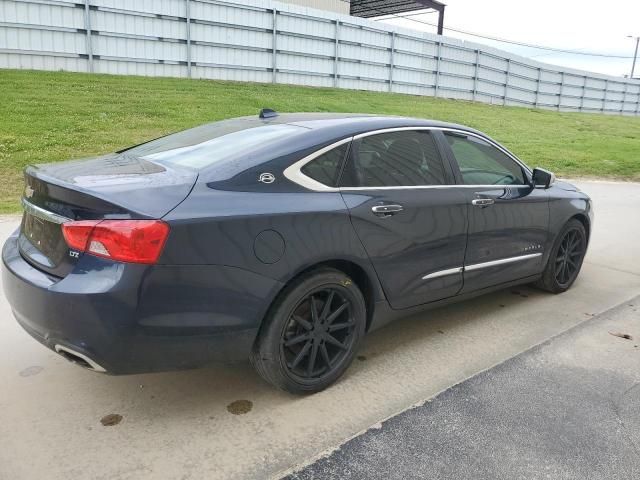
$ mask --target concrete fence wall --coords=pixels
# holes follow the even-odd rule
[[[392,92],[472,100],[496,104],[528,106],[569,111],[601,112],[613,114],[638,115],[640,111],[640,81],[563,68],[537,62],[483,45],[395,27],[359,18],[266,0],[247,0],[241,3],[217,0],[81,0],[75,2],[54,0],[0,0],[0,68],[38,69],[135,75],[185,77],[279,83]]]

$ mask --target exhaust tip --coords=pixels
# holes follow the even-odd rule
[[[55,351],[69,361],[84,368],[97,372],[104,373],[107,371],[96,362],[87,356],[68,347],[62,345],[56,344],[54,348]]]

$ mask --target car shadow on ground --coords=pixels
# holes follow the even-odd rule
[[[100,375],[80,369],[60,359],[48,368],[54,369],[71,383],[78,382],[85,385],[86,393],[95,392],[102,396],[105,389],[113,399],[123,398],[136,399],[133,403],[138,415],[153,417],[159,414],[166,416],[182,416],[223,404],[227,406],[229,413],[244,414],[251,410],[252,406],[237,407],[238,412],[234,412],[234,403],[247,401],[256,404],[263,400],[271,406],[299,401],[309,397],[295,396],[275,389],[263,381],[255,372],[248,362],[228,365],[216,365],[200,369],[137,375],[119,376]],[[335,387],[331,387],[320,395],[342,392],[361,377],[375,377],[381,370],[385,370],[401,356],[411,352],[434,348],[439,349],[451,342],[469,342],[469,325],[481,319],[503,314],[507,310],[550,295],[527,286],[521,286],[504,290],[459,303],[438,308],[400,319],[367,335],[352,365]]]

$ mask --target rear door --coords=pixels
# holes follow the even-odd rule
[[[549,215],[548,194],[546,190],[531,187],[527,172],[523,166],[504,151],[480,136],[468,133],[444,131],[444,137],[452,155],[454,170],[465,194],[469,220],[468,239],[464,265],[464,293],[537,274],[543,270],[542,255],[544,246],[547,242]]]
[[[366,134],[355,138],[341,178],[341,192],[350,212],[353,225],[375,268],[389,302],[393,308],[400,309],[456,295],[462,287],[462,267],[464,259],[468,210],[464,193],[450,186],[455,182],[450,163],[443,161],[432,132],[428,130],[397,129],[383,133]]]

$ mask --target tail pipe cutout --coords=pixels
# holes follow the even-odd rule
[[[82,353],[76,351],[68,347],[61,345],[57,344],[54,348],[56,352],[69,361],[84,368],[94,371],[102,373],[106,373],[106,369],[101,366],[96,362],[86,355]]]

